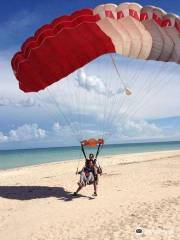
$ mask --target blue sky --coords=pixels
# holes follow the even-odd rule
[[[12,73],[10,62],[12,56],[18,50],[25,39],[33,34],[34,31],[42,25],[49,22],[58,16],[70,13],[81,8],[94,7],[100,4],[110,2],[105,0],[65,0],[51,0],[53,1],[45,0],[19,0],[7,1],[1,0],[0,29],[0,79],[1,83],[0,90],[0,149],[56,146],[78,144],[77,140],[72,140],[70,130],[60,114],[56,117],[54,106],[49,106],[53,114],[47,113],[39,104],[37,100],[37,96],[23,94],[18,88],[18,85]],[[158,90],[156,97],[150,95],[144,107],[140,109],[134,117],[125,122],[126,117],[120,116],[118,124],[116,123],[118,130],[114,130],[109,142],[116,142],[141,141],[151,141],[180,140],[180,109],[178,88],[180,88],[180,83],[178,82],[179,68],[172,66],[167,73],[170,82],[167,87]],[[164,1],[143,1],[135,1],[143,5],[155,5],[164,9],[168,12],[174,12],[180,15],[180,6],[179,1],[172,1],[168,0]],[[98,83],[98,74],[104,77],[103,73],[99,74],[98,62],[96,62],[85,68],[85,78],[90,81],[92,79]],[[72,128],[75,127],[74,123],[78,120],[76,115],[68,112],[70,119],[73,119]],[[90,113],[95,115],[95,111],[101,112],[98,108],[93,109],[86,109],[86,116]],[[130,64],[135,74],[135,67],[142,69],[143,62],[136,66],[133,62]],[[96,126],[101,125],[99,116],[93,118]],[[83,94],[83,76],[82,80],[77,83]],[[154,66],[150,64],[145,69],[150,72],[154,70]],[[48,103],[47,96],[43,93],[41,97],[42,101]],[[88,134],[92,131],[91,126],[83,131]],[[56,92],[61,86],[56,86],[51,90]],[[130,81],[130,76],[124,76],[125,80]],[[103,64],[107,59],[100,59],[99,61]],[[93,129],[99,134],[98,127]],[[63,102],[69,107],[70,102]],[[107,123],[107,127],[111,129],[110,123]],[[94,88],[92,94],[95,94],[96,88]],[[143,81],[142,75],[139,82]],[[118,4],[116,0],[111,2]],[[77,74],[71,76],[75,78]],[[134,107],[128,107],[130,110]],[[173,78],[171,74],[173,70]],[[79,110],[75,105],[76,110]],[[121,59],[118,61],[125,61]]]
[[[0,36],[1,34],[0,49],[2,50],[5,48],[18,48],[24,39],[32,34],[39,27],[43,24],[47,23],[54,19],[55,17],[73,12],[74,11],[83,8],[91,7],[92,8],[100,4],[105,3],[110,3],[106,0],[51,0],[53,1],[45,0],[16,0],[10,1],[1,0],[1,12],[0,17],[1,27]],[[178,1],[164,0],[166,1],[156,0],[152,1],[148,0],[135,1],[143,5],[155,5],[160,7],[164,9],[169,12],[175,12],[180,15],[180,5]],[[19,24],[15,26],[12,22],[16,23],[19,19]],[[118,4],[120,1],[110,1]],[[133,0],[128,2],[134,2]],[[4,30],[4,35],[2,30],[2,29]]]

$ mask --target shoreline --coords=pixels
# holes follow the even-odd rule
[[[156,141],[150,142],[152,141],[144,142],[131,142],[125,143],[127,142],[123,143],[114,143],[106,144],[106,146],[116,146],[121,145],[119,146],[129,145],[133,145],[146,144],[144,145],[153,144],[173,144],[180,143],[180,141],[178,140],[176,141]],[[39,148],[25,148],[9,149],[0,149],[0,152],[7,151],[13,151],[34,150],[38,150],[49,149],[49,147],[41,147]],[[75,146],[58,146],[50,147],[50,149],[67,148],[78,148],[81,146],[77,145],[73,145]]]
[[[80,164],[83,163],[83,158],[81,159],[75,159],[63,160],[52,162],[42,163],[30,165],[18,167],[11,168],[5,169],[0,169],[0,173],[4,172],[17,171],[25,169],[26,170],[30,168],[44,167],[48,166],[68,164],[78,163],[76,162],[80,161]],[[154,150],[156,151],[141,152],[129,153],[116,154],[108,155],[99,155],[101,156],[97,159],[99,160],[99,158],[101,162],[103,158],[107,160],[106,161],[110,158],[114,158],[113,159],[117,158],[121,158],[125,156],[127,157],[127,156],[131,157],[136,156],[142,156],[150,154],[162,154],[162,153],[166,154],[176,153],[180,155],[180,150],[164,150],[158,151]],[[131,161],[126,161],[127,164],[133,162]],[[103,165],[102,161],[101,163]],[[139,162],[141,162],[140,160]]]

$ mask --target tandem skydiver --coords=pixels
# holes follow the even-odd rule
[[[89,156],[89,158],[86,157],[86,153],[85,152],[83,143],[81,143],[81,149],[83,153],[85,160],[85,165],[82,169],[81,171],[75,173],[79,174],[78,173],[80,174],[80,179],[78,183],[79,187],[78,188],[74,193],[75,197],[79,191],[85,186],[88,184],[93,184],[94,188],[94,192],[93,196],[97,196],[97,192],[98,178],[98,174],[102,174],[102,170],[100,166],[97,166],[97,156],[98,156],[101,144],[98,145],[98,147],[97,152],[95,157],[94,158],[94,154],[90,153]]]

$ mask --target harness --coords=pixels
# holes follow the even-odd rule
[[[102,139],[94,140],[96,139],[88,139],[90,140],[85,140],[81,141],[81,150],[83,154],[85,159],[86,159],[85,167],[84,169],[88,168],[87,169],[87,173],[91,172],[95,172],[94,171],[93,167],[89,167],[88,165],[88,161],[92,161],[93,162],[93,166],[95,166],[97,161],[97,158],[104,144],[104,140]],[[97,152],[96,150],[95,158],[91,160],[92,159],[87,158],[85,151],[85,147],[97,147]],[[79,163],[78,161],[77,171],[76,171],[78,174]],[[99,168],[101,169],[100,166]]]

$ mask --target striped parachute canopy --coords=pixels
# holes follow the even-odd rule
[[[83,9],[75,12],[70,15],[61,16],[37,30],[34,35],[25,41],[21,48],[21,51],[15,54],[12,60],[12,67],[19,84],[20,89],[26,92],[36,92],[45,88],[55,82],[60,80],[79,68],[100,56],[109,53],[116,53],[125,56],[140,59],[149,60],[170,61],[180,63],[180,17],[174,14],[169,14],[159,8],[152,6],[147,6],[143,7],[136,3],[123,3],[119,5],[111,4],[98,5],[95,9]]]

